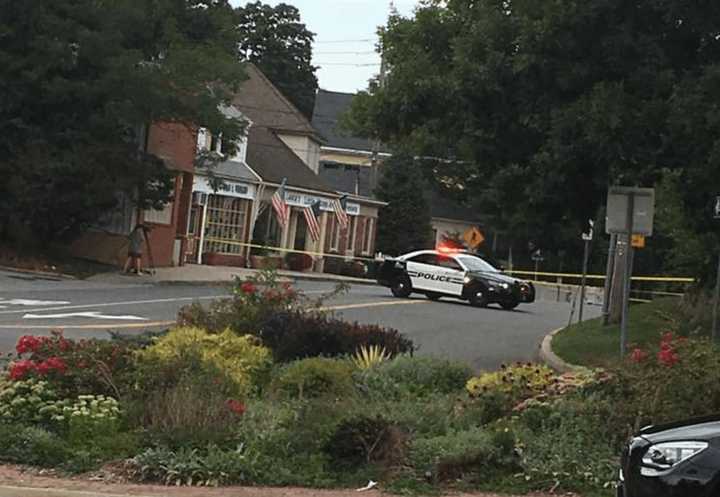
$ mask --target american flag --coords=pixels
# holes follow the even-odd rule
[[[272,205],[275,211],[278,222],[280,226],[285,227],[289,220],[290,212],[290,208],[285,201],[285,189],[286,179],[284,178],[281,184],[272,196]]]
[[[310,205],[305,207],[303,211],[310,236],[315,241],[320,240],[320,225],[318,219],[320,215],[320,201],[316,201]]]
[[[346,206],[347,196],[343,195],[339,200],[337,199],[333,201],[333,208],[337,218],[338,223],[341,229],[342,230],[346,230],[349,224],[349,220],[348,216],[346,212]]]

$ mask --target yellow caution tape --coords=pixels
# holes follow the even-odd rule
[[[338,258],[346,260],[376,261],[374,260],[376,259],[369,257],[347,256],[336,254],[325,253],[292,249],[277,247],[271,247],[263,245],[240,242],[222,239],[212,238],[204,238],[204,241],[238,246],[263,249],[271,251],[286,253],[293,253],[304,254],[312,256],[327,257]]]
[[[691,283],[695,282],[695,278],[681,277],[644,276],[633,276],[632,281],[670,282],[687,283]],[[506,273],[511,274],[554,277],[571,278],[582,278],[582,274],[570,273],[558,273],[542,272],[511,270]],[[602,280],[606,279],[605,275],[590,274],[586,275],[586,279],[597,279]]]
[[[345,260],[374,261],[378,260],[371,257],[349,256],[344,255],[301,250],[267,246],[230,240],[207,237],[205,241],[266,250],[284,253],[296,253],[319,257],[324,257],[337,258]],[[510,274],[551,277],[560,278],[582,278],[582,274],[572,273],[563,273],[541,272],[518,270],[507,270],[506,273]],[[631,281],[665,282],[688,283],[694,283],[696,279],[687,277],[638,276],[633,276]],[[596,280],[604,280],[606,275],[588,274],[585,279]]]

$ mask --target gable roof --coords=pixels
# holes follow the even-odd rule
[[[330,147],[369,152],[373,150],[374,144],[373,140],[351,135],[340,127],[340,122],[343,114],[349,110],[354,94],[330,91],[319,89],[316,95],[315,104],[312,119],[312,124],[326,141],[325,145]],[[380,151],[387,152],[387,147],[381,144]]]
[[[374,198],[371,189],[370,167],[346,164],[330,161],[320,161],[320,176],[336,190],[339,192],[362,196],[369,198]]]
[[[245,63],[247,79],[242,82],[232,101],[232,105],[249,118],[255,126],[265,127],[280,131],[312,136],[319,140],[319,135],[308,120],[275,86],[253,63]]]
[[[277,135],[274,131],[264,127],[252,126],[249,131],[246,162],[252,170],[260,176],[263,181],[278,184],[286,177],[288,188],[294,187],[336,194],[335,189],[322,178],[314,173]]]

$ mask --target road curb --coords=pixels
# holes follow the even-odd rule
[[[20,268],[11,267],[0,265],[0,270],[7,272],[22,274],[32,275],[40,277],[64,279],[67,280],[75,280],[79,279],[74,276],[62,273],[57,273],[44,271],[40,271]]]
[[[377,282],[372,280],[354,279],[344,279],[322,278],[285,275],[279,275],[278,282],[307,281],[337,283],[347,283],[357,285],[378,286]],[[161,280],[159,281],[146,281],[142,283],[154,284],[168,286],[225,286],[233,284],[233,280],[209,280],[205,281],[195,280]]]
[[[552,349],[552,341],[556,334],[566,329],[564,326],[551,332],[544,337],[540,346],[539,357],[540,355],[540,360],[552,368],[561,373],[575,372],[587,369],[586,368],[566,362],[563,359],[556,355]]]

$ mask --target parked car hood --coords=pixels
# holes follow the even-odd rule
[[[499,272],[481,271],[471,271],[468,273],[472,276],[494,282],[500,283],[502,282],[510,284],[518,283],[522,283],[524,281],[519,279]]]
[[[711,416],[709,417],[691,419],[672,423],[650,426],[642,429],[639,434],[644,438],[652,443],[658,443],[677,440],[692,440],[709,441],[713,439],[720,438],[720,416]]]

